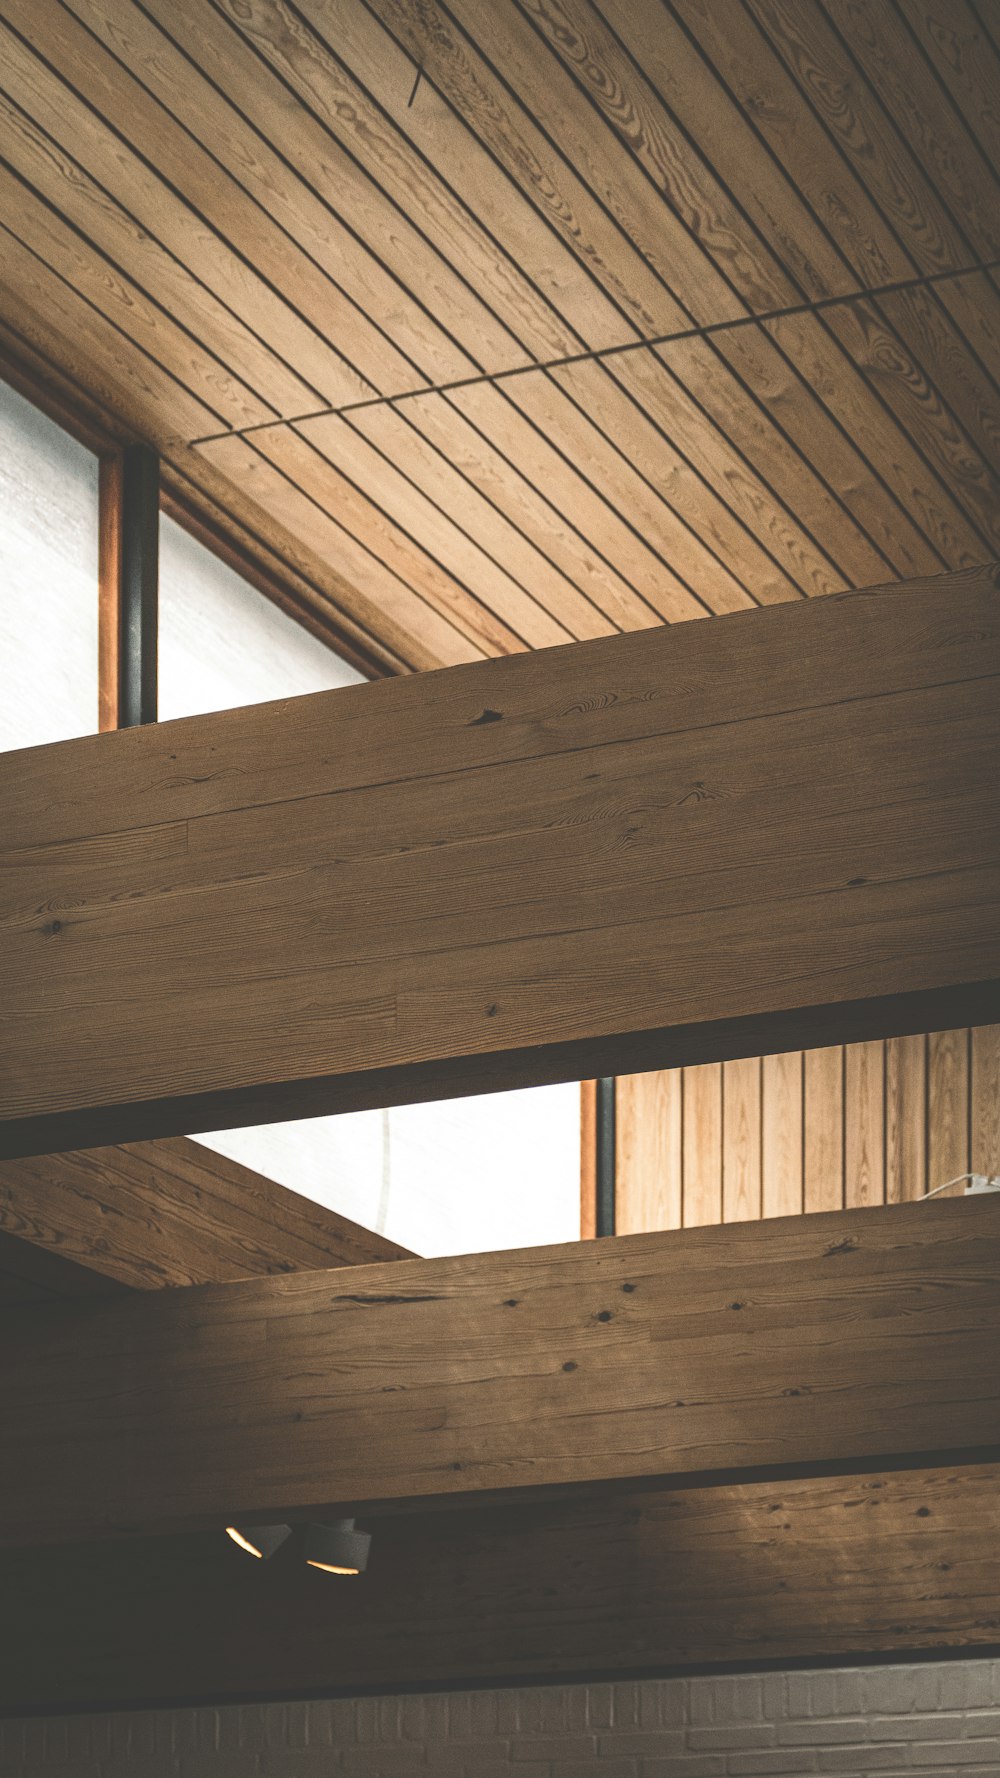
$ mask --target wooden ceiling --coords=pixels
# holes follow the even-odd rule
[[[0,345],[112,425],[159,445],[171,498],[285,573],[310,621],[386,670],[439,665],[981,563],[1000,551],[1000,8],[992,0],[404,0],[0,0]]]

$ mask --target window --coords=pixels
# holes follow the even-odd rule
[[[159,719],[163,720],[308,693],[360,682],[361,675],[164,514],[160,517],[159,662]]]
[[[98,723],[98,459],[8,386],[0,384],[0,749],[20,748],[95,732]]]

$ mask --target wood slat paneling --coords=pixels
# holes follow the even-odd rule
[[[4,1543],[51,1542],[315,1515],[339,1504],[353,1508],[653,1478],[747,1479],[802,1466],[869,1462],[888,1469],[909,1458],[946,1463],[977,1451],[984,1459],[1000,1438],[1000,1387],[991,1347],[1000,1333],[1000,1203],[988,1196],[568,1244],[509,1253],[422,1260],[178,1290],[130,1292],[92,1304],[20,1312],[0,1382]]]
[[[984,1025],[968,1030],[890,1038],[883,1043],[864,1043],[726,1064],[721,1138],[723,1159],[717,1180],[718,1143],[710,1145],[690,1186],[695,1205],[714,1204],[723,1193],[726,1220],[752,1220],[781,1206],[792,1212],[799,1187],[796,1154],[801,1138],[805,1211],[833,1210],[843,1205],[913,1201],[966,1170],[1000,1175],[1000,1025]],[[663,1108],[681,1097],[686,1069],[619,1079],[619,1104],[627,1108],[630,1142],[619,1149],[616,1188],[619,1220],[632,1232],[680,1225],[689,1187],[684,1153],[663,1139]],[[764,1070],[763,1195],[761,1189],[761,1156],[755,1152],[755,1081]],[[803,1116],[795,1103],[800,1062],[804,1064]],[[655,1220],[669,1204],[672,1220]]]
[[[997,48],[966,0],[945,23],[928,0],[874,10],[841,0],[803,12],[785,0],[749,0],[720,14],[704,0],[641,8],[615,0],[337,0],[158,0],[124,10],[113,0],[10,0],[3,27],[1,221],[10,238],[0,290],[0,323],[106,407],[119,436],[156,442],[189,496],[246,548],[248,511],[258,514],[261,562],[278,558],[316,591],[294,606],[332,639],[357,632],[370,659],[415,669],[936,571],[986,562],[1000,546],[1000,321],[987,267],[1000,255],[1000,150],[990,93]],[[306,418],[331,466],[285,421]]]

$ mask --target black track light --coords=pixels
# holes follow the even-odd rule
[[[371,1535],[355,1529],[355,1520],[351,1518],[324,1524],[312,1524],[307,1527],[305,1539],[305,1557],[308,1565],[326,1572],[341,1575],[354,1575],[362,1573],[366,1569],[371,1540]]]
[[[242,1528],[226,1526],[227,1535],[243,1550],[253,1556],[263,1560],[269,1560],[291,1535],[291,1526],[282,1524]]]

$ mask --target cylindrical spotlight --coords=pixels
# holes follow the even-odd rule
[[[327,1524],[312,1524],[308,1526],[305,1539],[305,1557],[308,1565],[329,1573],[344,1575],[356,1575],[364,1571],[367,1565],[371,1535],[355,1529],[355,1520],[351,1518]]]
[[[241,1528],[226,1526],[226,1533],[239,1547],[252,1556],[265,1560],[270,1558],[284,1543],[291,1536],[291,1526],[282,1524]]]

